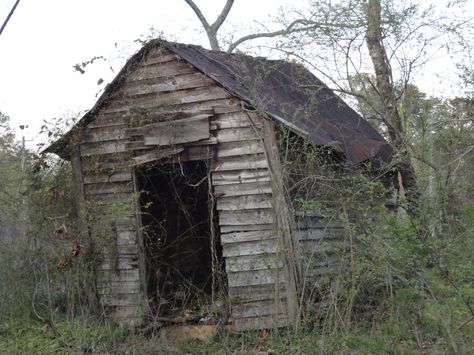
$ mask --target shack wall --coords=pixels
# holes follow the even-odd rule
[[[235,327],[241,329],[282,326],[289,324],[288,301],[288,272],[283,252],[281,225],[275,214],[276,195],[272,186],[272,175],[265,143],[264,119],[244,108],[244,104],[195,68],[163,48],[155,48],[144,56],[136,68],[127,75],[123,84],[100,109],[96,118],[75,138],[79,151],[85,205],[91,238],[102,255],[98,262],[97,288],[102,305],[116,320],[126,322],[139,322],[146,307],[146,293],[140,225],[141,217],[137,207],[137,193],[134,181],[134,169],[137,165],[161,159],[207,160],[211,162],[213,195],[217,205],[218,221],[226,267],[231,314]]]

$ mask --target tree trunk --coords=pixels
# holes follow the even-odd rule
[[[401,115],[399,113],[397,108],[398,106],[395,89],[393,82],[391,67],[386,53],[382,38],[381,15],[381,7],[380,0],[368,0],[367,29],[366,40],[369,52],[374,68],[376,79],[376,87],[383,104],[383,119],[387,127],[389,136],[393,147],[398,159],[397,168],[401,176],[399,189],[404,189],[408,203],[407,210],[412,215],[416,214],[418,203],[419,193],[417,189],[416,178],[415,172],[411,162]]]

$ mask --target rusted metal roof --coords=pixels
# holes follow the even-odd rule
[[[176,43],[159,40],[155,40],[150,42],[129,60],[125,67],[108,87],[93,109],[86,114],[77,124],[83,126],[94,119],[94,114],[107,100],[120,84],[136,63],[152,48],[162,45],[182,58],[213,79],[226,89],[249,104],[250,106],[284,124],[297,133],[308,138],[314,145],[326,145],[331,147],[353,165],[369,159],[377,163],[389,161],[392,154],[391,148],[381,135],[366,121],[321,81],[302,65],[279,60],[270,60],[265,58],[208,50],[199,46]],[[67,136],[51,145],[46,151],[58,153]]]

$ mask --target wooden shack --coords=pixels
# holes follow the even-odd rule
[[[278,144],[280,124],[317,146],[326,145],[349,164],[356,164],[369,159],[375,162],[389,160],[390,149],[381,135],[303,66],[287,62],[207,50],[197,46],[153,40],[131,58],[114,80],[107,87],[95,106],[65,135],[46,150],[72,162],[78,201],[87,230],[87,235],[100,257],[97,262],[97,292],[106,313],[119,322],[140,323],[147,312],[170,308],[170,298],[186,298],[184,287],[190,293],[207,295],[211,303],[224,298],[229,310],[229,319],[238,330],[267,327],[278,327],[294,324],[298,315],[299,264],[295,249],[318,246],[314,242],[336,232],[321,224],[319,217],[306,216],[308,223],[295,224],[291,205],[286,197]]]

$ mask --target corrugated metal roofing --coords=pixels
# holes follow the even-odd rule
[[[162,45],[179,56],[216,81],[226,89],[255,108],[286,125],[297,133],[308,138],[314,145],[328,145],[341,154],[350,162],[356,164],[369,159],[377,163],[390,160],[392,153],[390,146],[376,130],[321,81],[302,65],[278,60],[270,60],[265,58],[207,50],[199,46],[168,42],[161,40],[155,40],[150,42],[134,55],[106,90],[93,109],[86,114],[76,125],[83,126],[92,121],[96,112],[117,88],[136,63],[152,48]],[[59,153],[67,139],[67,135],[47,148],[47,152]]]

